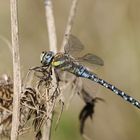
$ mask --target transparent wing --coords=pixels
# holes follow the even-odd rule
[[[74,56],[78,56],[79,55],[76,53],[80,53],[83,49],[84,51],[84,46],[80,40],[75,36],[71,34],[69,37],[69,38],[66,45],[65,46],[64,50],[66,51],[64,52],[73,56],[76,58],[76,61],[81,62],[87,62],[91,64],[95,64],[101,66],[105,65],[104,64],[103,60],[99,57],[93,54],[89,53],[84,55],[85,56],[79,57],[78,58]]]
[[[81,42],[76,36],[72,35],[70,35],[68,40],[67,43],[64,48],[65,52],[65,53],[74,54],[74,53],[82,51],[84,48],[84,46]]]
[[[99,57],[93,54],[89,53],[88,53],[83,56],[76,59],[77,61],[82,62],[87,62],[91,64],[94,64],[102,66],[104,65],[104,61]]]

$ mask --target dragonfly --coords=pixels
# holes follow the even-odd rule
[[[103,66],[104,64],[103,60],[99,57],[91,53],[88,53],[83,56],[78,58],[79,59],[74,58],[71,54],[72,54],[72,52],[83,50],[84,46],[81,42],[76,36],[72,35],[70,35],[68,40],[67,43],[64,48],[64,52],[59,52],[55,54],[53,51],[43,51],[40,56],[41,61],[42,65],[46,67],[50,66],[54,68],[54,69],[58,69],[60,70],[69,72],[73,74],[78,77],[85,78],[97,83],[109,90],[111,91],[136,107],[140,109],[140,102],[127,94],[126,93],[115,86],[106,81],[101,78],[96,74],[89,70],[90,69],[80,63],[80,62],[85,61],[86,61],[89,63],[98,65]]]

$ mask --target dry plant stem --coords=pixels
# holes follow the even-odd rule
[[[45,12],[46,16],[46,21],[48,29],[49,44],[50,50],[56,53],[57,51],[57,39],[56,34],[55,23],[54,19],[53,10],[52,0],[45,0],[45,10],[46,14]]]
[[[67,23],[64,34],[62,44],[60,50],[60,52],[64,52],[64,48],[65,46],[68,42],[69,36],[71,32],[75,18],[78,5],[79,0],[73,0],[71,6],[69,15]],[[64,92],[64,91],[66,88],[67,87],[63,88],[62,92]],[[64,79],[65,77],[65,72],[64,74]]]
[[[20,106],[19,108],[21,88],[21,83],[20,66],[20,61],[19,50],[18,33],[18,27],[17,10],[17,0],[10,0],[11,16],[11,30],[12,42],[13,58],[13,71],[14,87],[13,104],[13,110],[12,125],[11,136],[11,140],[16,140],[18,136],[19,117],[19,112]]]
[[[63,40],[60,51],[63,52],[64,52],[64,47],[67,43],[67,41],[69,38],[69,36],[71,32],[75,17],[78,4],[78,0],[73,0],[72,3],[70,10],[70,11],[67,24],[66,27],[64,35]]]
[[[4,110],[11,114],[12,114],[12,111],[7,109],[4,107],[0,106],[0,109]]]
[[[56,34],[55,23],[54,19],[53,10],[52,0],[45,0],[45,7],[46,21],[48,29],[49,44],[50,50],[54,52],[55,54],[57,51],[57,39]],[[48,103],[48,106],[47,111],[48,109],[50,113],[49,116],[49,120],[48,118],[45,126],[44,124],[43,133],[43,140],[50,140],[51,130],[52,123],[53,113],[53,107],[55,104],[55,100],[54,98],[53,102]],[[54,74],[53,73],[52,79],[53,77],[52,83],[54,83],[55,85],[56,81],[56,78]],[[52,94],[53,96],[53,89],[52,92],[48,93],[50,94],[50,98]],[[47,96],[47,91],[46,94]]]

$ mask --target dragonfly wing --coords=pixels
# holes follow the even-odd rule
[[[94,64],[102,66],[104,65],[104,61],[99,57],[93,54],[89,53],[88,53],[83,56],[78,58],[77,60],[80,62],[87,62],[91,64]]]
[[[83,50],[84,48],[84,46],[79,39],[75,36],[71,34],[69,37],[68,41],[67,42],[67,43],[64,48],[65,52],[65,53],[74,54],[75,52],[79,52]]]
[[[69,38],[67,42],[67,43],[64,48],[65,52],[66,53],[71,55],[75,57],[76,56],[83,50],[84,50],[84,46],[80,40],[75,36],[71,34],[70,34]],[[78,59],[75,59],[79,62],[87,62],[91,64],[95,64],[98,65],[103,66],[104,64],[103,60],[99,57],[93,54],[89,53],[81,57],[78,57]]]

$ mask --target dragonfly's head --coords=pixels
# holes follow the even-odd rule
[[[40,57],[41,63],[45,66],[46,66],[50,65],[54,57],[54,52],[50,51],[45,51],[41,53]]]

